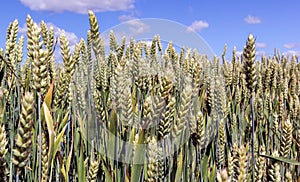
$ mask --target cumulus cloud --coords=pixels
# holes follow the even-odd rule
[[[122,15],[118,17],[119,21],[125,23],[128,27],[130,31],[131,34],[141,34],[147,32],[150,28],[150,26],[145,23],[141,20],[131,15]]]
[[[52,23],[47,23],[48,28],[49,27],[52,26],[54,29],[54,37],[58,37],[63,34],[65,34],[66,37],[69,42],[71,52],[73,52],[75,48],[76,43],[80,42],[79,41],[79,38],[77,36],[74,32],[70,32],[63,29],[59,27],[58,27]],[[62,59],[61,54],[60,45],[58,41],[58,44],[54,54],[55,54],[55,60],[59,61],[60,60]]]
[[[131,15],[122,15],[118,17],[118,18],[120,22],[124,22],[135,19],[138,19]]]
[[[27,30],[26,24],[24,24],[21,28],[19,25],[18,30],[18,32],[22,34],[26,34]]]
[[[60,35],[64,33],[68,40],[70,44],[71,50],[74,50],[75,46],[75,44],[79,42],[79,38],[77,36],[74,32],[70,32],[63,29],[59,27],[58,27],[52,23],[47,23],[48,28],[49,27],[52,26],[54,29],[54,35],[55,37],[59,37]]]
[[[284,44],[283,46],[288,49],[297,48],[295,47],[300,47],[300,43],[286,43],[288,44]]]
[[[150,27],[146,24],[140,20],[138,19],[133,19],[135,20],[131,20],[126,23],[130,26],[129,28],[131,32],[131,33],[135,34],[139,34],[144,33],[148,31]]]
[[[261,19],[259,17],[251,16],[253,15],[249,15],[243,20],[248,24],[260,24],[261,23]]]
[[[290,56],[291,56],[295,55],[299,57],[300,55],[300,50],[289,50],[285,52],[284,51],[283,55]]]
[[[300,56],[300,52],[299,47],[300,49],[300,43],[296,42],[292,43],[287,43],[283,45],[284,47],[284,48],[288,49],[287,51],[282,54],[286,56],[291,56],[295,55],[299,57]]]
[[[187,29],[188,32],[200,32],[201,30],[209,27],[209,25],[206,21],[198,20],[199,21],[194,21]]]
[[[151,47],[152,45],[152,40],[142,40],[141,42],[145,44],[146,44],[147,47]]]
[[[134,8],[134,4],[135,0],[37,0],[21,0],[21,3],[30,8],[31,10],[44,11],[60,12],[67,11],[85,14],[86,13],[91,9],[95,12],[116,11],[123,11]]]
[[[266,43],[261,42],[257,42],[256,45],[257,48],[265,48],[266,47]]]
[[[259,56],[266,55],[266,52],[264,51],[256,51],[256,56]]]
[[[236,51],[236,55],[239,56],[241,56],[243,53],[243,51]]]

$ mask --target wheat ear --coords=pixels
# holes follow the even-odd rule
[[[293,128],[292,124],[288,119],[287,121],[283,123],[283,126],[282,131],[283,131],[281,140],[280,151],[280,156],[284,157],[288,157],[289,154],[291,149],[292,144],[292,140],[293,136],[292,137],[293,132]]]
[[[7,181],[6,174],[6,165],[5,156],[8,150],[7,147],[8,142],[6,138],[6,134],[4,125],[1,124],[2,121],[0,121],[0,181],[6,182]]]
[[[99,169],[99,162],[97,160],[93,160],[95,161],[91,162],[88,173],[88,176],[87,181],[90,182],[96,182],[97,178],[97,176]]]
[[[254,116],[254,106],[253,101],[255,92],[256,80],[255,60],[256,53],[255,46],[255,40],[252,34],[250,34],[247,41],[243,51],[244,69],[244,73],[246,77],[246,86],[248,89],[251,95],[250,100],[251,109],[252,123],[252,169],[252,179],[254,182],[255,171],[255,167],[254,148],[255,127]]]
[[[19,170],[23,168],[26,164],[30,156],[31,148],[32,141],[31,141],[33,122],[33,113],[34,107],[33,109],[34,98],[32,93],[28,92],[26,92],[22,99],[21,104],[21,110],[19,123],[15,140],[15,147],[13,150],[13,162],[16,166],[18,168],[18,172],[20,172]]]

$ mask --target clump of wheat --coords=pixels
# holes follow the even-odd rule
[[[276,51],[273,57],[262,56],[261,61],[256,61],[255,40],[253,35],[249,34],[242,56],[237,55],[237,48],[233,48],[231,61],[226,59],[227,45],[220,60],[216,55],[212,60],[190,48],[182,48],[178,53],[171,41],[164,50],[159,35],[154,36],[150,45],[142,41],[138,41],[124,37],[119,42],[118,37],[112,30],[109,35],[108,51],[100,35],[98,21],[94,12],[88,11],[90,28],[87,33],[86,43],[82,38],[72,51],[66,35],[58,35],[63,63],[58,65],[54,52],[57,39],[53,28],[43,21],[38,26],[28,14],[26,21],[27,43],[22,35],[18,39],[18,20],[12,21],[7,30],[5,50],[0,49],[0,181],[10,180],[39,181],[116,181],[120,179],[136,181],[249,181],[252,177],[252,181],[295,181],[300,168],[293,166],[299,159],[300,142],[298,129],[300,85],[300,66],[296,56],[288,57],[282,56]],[[27,47],[27,55],[23,63],[23,46]],[[248,151],[250,139],[252,139],[252,151]]]

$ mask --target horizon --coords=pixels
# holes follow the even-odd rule
[[[185,26],[187,31],[195,33],[206,42],[214,54],[221,57],[225,45],[227,45],[227,51],[226,58],[231,58],[233,49],[236,46],[237,53],[241,54],[249,34],[253,34],[256,39],[256,45],[257,57],[263,55],[270,56],[274,55],[274,49],[285,55],[300,55],[300,37],[297,31],[298,25],[296,22],[299,14],[297,8],[300,3],[294,0],[288,2],[276,1],[272,1],[272,5],[267,1],[261,2],[257,0],[253,1],[250,6],[246,3],[241,3],[236,0],[229,1],[225,4],[219,3],[215,1],[208,2],[188,1],[173,1],[125,0],[112,0],[108,2],[98,2],[95,0],[91,0],[84,3],[77,0],[71,2],[57,3],[57,1],[49,0],[36,1],[28,0],[13,0],[5,3],[6,8],[1,11],[1,17],[5,17],[0,20],[0,32],[2,35],[0,42],[1,48],[5,49],[5,38],[7,28],[9,23],[17,19],[19,23],[19,35],[26,33],[26,18],[29,14],[35,22],[39,22],[43,20],[49,25],[53,26],[55,31],[56,36],[64,32],[70,42],[70,46],[74,47],[82,38],[86,40],[86,34],[89,29],[88,14],[90,8],[96,15],[98,19],[100,33],[108,32],[112,29],[130,20],[133,20],[129,27],[131,32],[125,34],[128,42],[131,35],[134,38],[139,37],[143,37],[144,33],[149,30],[149,26],[143,21],[147,19],[155,19],[168,20]],[[193,44],[190,48],[195,48],[195,44]],[[237,4],[241,8],[235,8]],[[148,35],[148,39],[154,38]],[[163,40],[168,42],[173,40]],[[116,36],[117,39],[122,37]],[[285,29],[284,33],[281,29]],[[181,38],[184,36],[176,36]],[[118,32],[113,32],[118,35]]]

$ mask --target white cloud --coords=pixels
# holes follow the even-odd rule
[[[58,37],[64,33],[68,40],[70,44],[71,50],[74,50],[75,46],[75,44],[79,42],[79,38],[77,36],[74,32],[69,32],[59,27],[58,27],[52,23],[47,23],[47,26],[50,27],[52,26],[54,29],[54,37]]]
[[[150,30],[150,26],[144,22],[143,21],[143,20],[137,18],[132,14],[130,15],[122,15],[118,17],[118,18],[121,23],[121,24],[111,29],[114,33],[115,38],[119,45],[122,41],[123,37],[126,37],[126,41],[128,42],[130,38],[135,38],[139,35],[143,36],[143,33],[145,33],[149,31]],[[109,46],[110,38],[110,30],[106,30],[108,31],[104,31],[101,35],[102,38],[105,46]]]
[[[266,43],[261,42],[257,42],[256,45],[257,48],[265,48],[266,47]]]
[[[26,34],[27,32],[27,28],[25,23],[21,28],[19,25],[18,30],[18,32],[22,34]]]
[[[187,29],[188,32],[200,32],[202,29],[210,27],[209,26],[209,25],[206,21],[198,20],[199,21],[194,21]]]
[[[297,48],[295,47],[300,47],[300,43],[286,43],[288,44],[284,44],[283,46],[288,49]]]
[[[287,56],[291,56],[295,55],[299,57],[300,55],[300,50],[289,50],[283,53],[283,55]]]
[[[251,16],[253,15],[249,15],[243,20],[248,24],[260,24],[261,23],[261,19],[259,17]]]
[[[95,12],[116,11],[123,11],[134,8],[134,4],[135,0],[21,0],[21,3],[28,7],[32,10],[45,11],[60,12],[67,11],[85,14],[91,9]]]
[[[266,55],[265,51],[256,51],[256,56],[259,56]]]
[[[146,24],[141,20],[131,15],[122,15],[118,17],[119,21],[126,23],[124,25],[128,26],[129,29],[131,34],[141,34],[147,32],[150,28],[150,26]]]
[[[124,22],[131,20],[136,19],[134,16],[130,15],[122,15],[118,17],[119,21]]]
[[[236,55],[239,56],[241,56],[243,53],[243,51],[236,51]]]
[[[47,23],[47,26],[50,27],[52,26],[54,29],[54,37],[60,37],[60,35],[64,34],[69,42],[71,52],[73,52],[75,48],[76,43],[80,42],[79,41],[79,39],[74,32],[70,32],[63,29],[59,27],[58,27],[52,23]],[[60,44],[58,40],[58,43],[54,53],[55,55],[55,60],[58,61],[62,60],[61,53]]]
[[[140,34],[148,31],[150,27],[146,24],[145,23],[138,19],[133,19],[135,20],[131,20],[126,23],[131,27],[129,27],[130,31],[134,34]]]
[[[141,42],[145,44],[146,44],[147,47],[151,47],[152,45],[152,40],[142,40]]]

